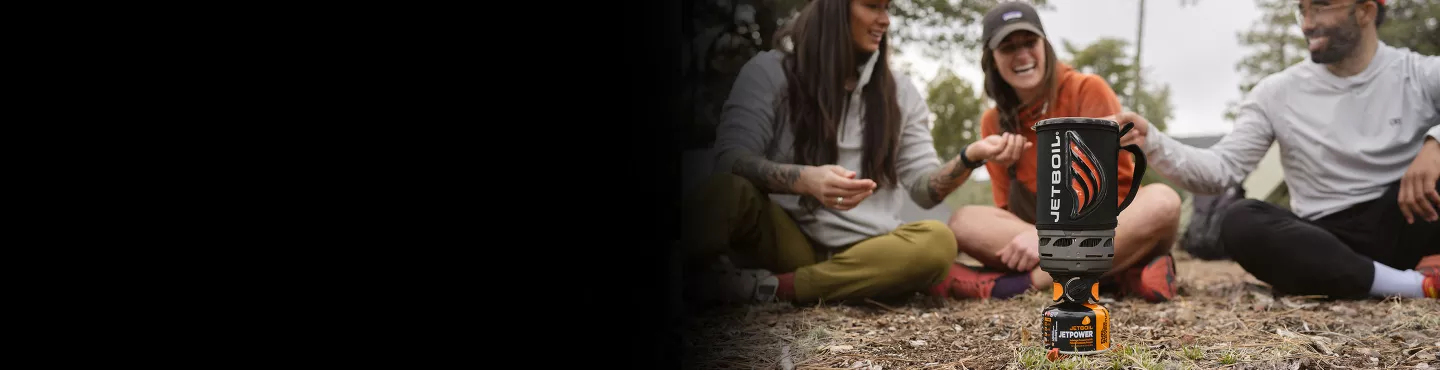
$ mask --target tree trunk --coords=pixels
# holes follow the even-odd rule
[[[1131,110],[1138,112],[1139,108],[1140,94],[1143,92],[1141,55],[1142,55],[1144,21],[1145,15],[1145,0],[1139,0],[1139,7],[1136,46],[1134,66],[1133,66],[1135,73],[1130,100]]]

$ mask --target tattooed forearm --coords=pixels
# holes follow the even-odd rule
[[[962,185],[971,173],[971,169],[964,168],[958,156],[943,164],[924,178],[928,180],[914,185],[912,189],[912,195],[917,201],[921,199],[928,200],[928,204],[933,205],[938,204],[952,192]],[[924,204],[927,202],[918,202]]]
[[[734,163],[733,172],[742,177],[749,180],[764,192],[792,194],[798,193],[795,187],[804,166],[799,165],[775,163],[757,155],[751,155],[737,159]]]

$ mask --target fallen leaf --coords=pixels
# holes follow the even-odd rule
[[[848,351],[853,349],[853,346],[847,345],[835,345],[828,348],[830,352],[838,353]]]

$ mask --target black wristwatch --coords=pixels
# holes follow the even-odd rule
[[[968,148],[972,143],[971,143],[961,148],[959,156],[961,161],[964,166],[969,169],[973,169],[977,168],[981,166],[985,163],[985,160],[974,162],[970,161],[965,154]]]

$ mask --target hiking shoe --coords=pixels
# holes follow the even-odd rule
[[[775,300],[779,284],[778,278],[769,271],[761,269],[739,269],[730,264],[728,260],[722,257],[721,261],[712,266],[706,277],[707,292],[706,296],[711,301],[725,304],[736,303],[754,303],[771,302]]]
[[[1422,288],[1424,296],[1430,298],[1440,298],[1440,254],[1426,256],[1420,261],[1415,270],[1426,276],[1422,282]]]
[[[975,298],[980,299],[993,298],[1006,299],[1024,292],[1030,287],[1030,278],[1028,273],[983,272],[967,265],[956,262],[952,264],[949,272],[942,282],[933,288],[931,293],[936,296],[956,298]]]
[[[1123,296],[1133,295],[1138,296],[1151,303],[1166,302],[1173,298],[1176,294],[1175,275],[1176,269],[1174,259],[1169,253],[1153,259],[1143,266],[1132,267],[1123,272],[1119,280],[1118,293]]]

